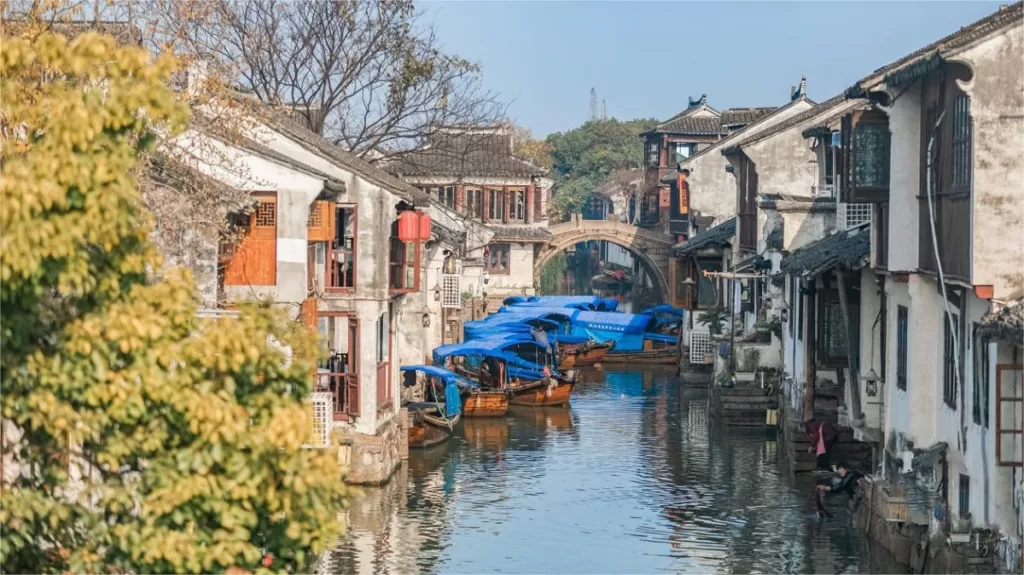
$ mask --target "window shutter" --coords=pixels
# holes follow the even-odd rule
[[[276,256],[277,222],[278,215],[276,193],[256,194],[257,204],[250,217],[248,231],[236,250],[235,255],[227,265],[224,276],[224,284],[234,286],[255,285],[271,286],[276,284]]]
[[[842,202],[849,202],[851,183],[851,179],[850,170],[853,163],[851,146],[853,121],[852,120],[852,114],[848,114],[842,117],[841,126],[841,150],[839,156],[839,189],[838,200]]]
[[[863,110],[847,115],[843,120],[843,133],[845,178],[842,193],[842,201],[853,203],[873,203],[888,201],[889,184],[890,142],[889,119],[885,113],[875,110]]]
[[[333,239],[334,224],[334,203],[327,201],[315,201],[312,207],[310,208],[309,219],[307,223],[307,238],[309,242],[330,241]]]

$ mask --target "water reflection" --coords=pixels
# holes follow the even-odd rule
[[[832,504],[837,517],[822,524],[814,519],[809,482],[795,482],[780,470],[776,441],[761,431],[731,431],[708,425],[706,389],[681,388],[671,371],[589,371],[568,409],[516,408],[505,418],[463,420],[452,439],[443,446],[414,453],[394,482],[382,488],[366,490],[349,511],[350,533],[325,562],[324,569],[338,573],[481,573],[627,573],[665,571],[733,573],[760,572],[869,572],[860,540],[850,526],[843,500]]]

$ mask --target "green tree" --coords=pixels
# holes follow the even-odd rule
[[[295,571],[308,568],[312,553],[323,551],[340,533],[338,514],[344,492],[336,460],[327,453],[301,448],[312,432],[308,406],[302,403],[310,390],[312,335],[280,314],[261,306],[243,309],[238,318],[205,322],[197,318],[194,286],[186,274],[156,278],[160,259],[149,240],[149,217],[141,210],[136,161],[160,134],[172,134],[186,125],[187,112],[166,85],[174,64],[134,48],[119,48],[111,37],[88,32],[71,41],[51,33],[10,35],[0,41],[2,146],[0,188],[0,302],[4,316],[0,329],[2,397],[2,490],[0,494],[0,570],[7,572],[206,572],[257,568],[264,548],[276,557],[272,569]]]
[[[589,121],[577,128],[567,132],[549,135],[548,141],[552,146],[552,170],[555,181],[554,211],[562,217],[579,212],[595,188],[608,181],[616,170],[641,168],[643,161],[643,148],[640,134],[652,128],[658,121],[651,119],[640,119],[627,121],[611,120]]]
[[[564,252],[560,252],[551,257],[544,265],[541,269],[539,290],[542,295],[558,294],[561,290],[565,274],[568,268],[568,261]]]

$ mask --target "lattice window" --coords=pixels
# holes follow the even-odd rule
[[[872,220],[872,213],[873,211],[872,204],[866,203],[847,203],[843,202],[839,204],[839,221],[843,229],[848,229]]]
[[[313,392],[312,397],[313,419],[313,436],[312,440],[315,447],[325,447],[329,446],[330,425],[332,420],[332,415],[334,401],[332,392]]]
[[[460,276],[453,274],[442,274],[442,308],[457,309],[461,307]]]
[[[276,202],[271,202],[259,201],[255,214],[255,227],[274,227],[276,224]]]
[[[689,351],[691,364],[704,364],[713,362],[714,347],[708,330],[695,329],[690,332],[690,347]],[[708,360],[709,355],[712,358],[710,362]]]
[[[323,211],[320,204],[317,203],[310,207],[307,225],[308,228],[320,228],[323,224]]]

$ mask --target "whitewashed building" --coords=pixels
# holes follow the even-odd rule
[[[1020,499],[1014,496],[1021,479],[1022,374],[1019,331],[1020,311],[1000,312],[1024,294],[1024,91],[1024,11],[1018,2],[872,73],[847,90],[846,96],[871,100],[874,109],[843,118],[840,199],[874,204],[871,232],[871,264],[882,277],[881,329],[876,338],[884,342],[883,360],[870,365],[884,390],[880,434],[884,443],[885,473],[894,480],[925,452],[934,454],[942,464],[933,466],[929,485],[943,486],[938,498],[945,522],[931,528],[959,532],[978,526],[998,530],[1004,547],[1019,550],[1022,532]],[[1004,325],[995,332],[986,325]]]
[[[505,297],[513,295],[534,295],[534,260],[539,248],[549,241],[547,204],[550,196],[551,181],[543,177],[546,171],[514,156],[512,134],[506,126],[471,128],[460,127],[443,130],[432,136],[424,147],[401,157],[387,165],[388,170],[428,194],[431,199],[458,214],[467,222],[487,228],[492,235],[482,243],[472,242],[466,245],[461,271],[461,289],[465,297],[482,298],[492,312]]]
[[[320,434],[316,443],[327,444],[332,433],[342,435],[340,459],[349,467],[345,480],[355,483],[376,483],[386,480],[399,465],[406,437],[399,416],[399,364],[421,361],[438,339],[441,322],[435,322],[433,336],[425,316],[429,302],[425,264],[445,251],[454,252],[472,230],[454,230],[443,206],[433,205],[425,193],[324,140],[292,117],[263,109],[258,118],[238,119],[237,133],[223,135],[215,123],[199,118],[176,142],[182,147],[200,144],[215,151],[216,162],[200,162],[196,169],[221,183],[251,192],[253,206],[232,216],[238,236],[222,243],[217,252],[216,279],[200,278],[201,285],[217,284],[220,305],[253,298],[271,300],[319,331],[324,357],[316,375],[314,402]],[[430,235],[406,243],[399,239],[398,219],[415,215],[420,221],[433,212]]]

